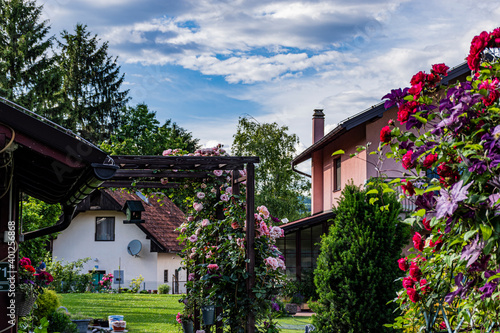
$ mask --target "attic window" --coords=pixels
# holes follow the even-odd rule
[[[149,199],[139,191],[136,191],[135,194],[142,200],[147,204],[149,205],[150,203],[149,204]]]

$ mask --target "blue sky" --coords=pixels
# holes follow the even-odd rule
[[[311,144],[311,119],[314,108],[325,108],[327,131],[332,129],[338,122],[379,102],[381,97],[392,88],[407,86],[412,75],[420,70],[428,71],[433,63],[445,63],[451,67],[462,63],[468,52],[471,38],[483,30],[490,31],[500,25],[500,2],[496,0],[424,0],[420,1],[338,0],[285,1],[265,0],[166,0],[38,0],[44,7],[43,14],[52,27],[51,32],[58,37],[62,30],[72,31],[76,23],[87,24],[89,30],[110,43],[109,55],[117,56],[126,80],[123,88],[130,89],[131,104],[144,102],[156,111],[159,120],[171,119],[200,139],[203,146],[212,146],[220,142],[229,148],[240,116],[250,115],[261,122],[275,122],[289,127],[289,132],[297,134],[301,141],[299,151]]]

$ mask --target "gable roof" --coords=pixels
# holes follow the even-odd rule
[[[301,163],[311,158],[312,153],[319,150],[354,127],[381,117],[386,110],[384,106],[384,102],[381,102],[340,122],[335,128],[305,150],[292,160],[292,167]],[[441,80],[441,85],[447,85],[457,80],[462,76],[470,73],[470,70],[466,62],[465,62],[449,70],[448,75]]]
[[[76,209],[77,213],[86,211],[107,210],[112,210],[121,211],[123,206],[127,200],[136,200],[141,201],[145,209],[142,213],[142,219],[146,221],[137,225],[147,236],[152,242],[152,249],[158,252],[181,252],[182,249],[177,240],[179,234],[175,229],[185,222],[185,215],[169,198],[165,197],[159,201],[159,197],[154,195],[148,199],[148,203],[144,201],[136,194],[121,190],[114,191],[107,189],[99,191],[101,197],[97,197],[97,194],[87,197]]]

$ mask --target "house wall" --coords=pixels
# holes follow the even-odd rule
[[[158,253],[157,270],[157,279],[159,284],[166,283],[171,286],[170,293],[186,293],[185,284],[187,280],[186,270],[180,270],[182,258],[178,255],[173,253]],[[164,271],[168,269],[168,282],[164,282]],[[176,283],[174,276],[176,275],[175,270],[178,270],[177,274],[178,278],[178,283]]]
[[[383,127],[388,125],[389,119],[394,119],[396,124],[397,124],[402,132],[406,131],[405,126],[400,124],[397,120],[397,107],[393,107],[390,109],[385,111],[382,117],[371,123],[367,123],[366,130],[367,141],[372,142],[369,152],[376,151],[380,141],[380,132]],[[393,159],[386,159],[385,154],[390,151],[390,146],[385,146],[382,151],[384,155],[383,162],[379,164],[381,173],[391,178],[398,178],[402,176],[403,169],[400,162],[397,162]],[[367,173],[366,176],[367,178],[379,176],[373,164],[378,164],[378,155],[368,155]]]
[[[140,275],[144,276],[145,289],[152,290],[157,290],[157,260],[158,254],[150,251],[150,240],[146,239],[146,235],[135,224],[124,224],[125,214],[114,211],[90,211],[76,215],[68,228],[58,235],[53,244],[53,257],[66,262],[70,262],[87,257],[93,258],[84,265],[83,271],[101,270],[112,274],[118,267],[121,259],[121,268],[124,272],[124,280],[121,285],[127,289],[132,279]],[[115,216],[115,241],[95,241],[95,231],[96,217],[111,217]],[[127,251],[127,246],[134,238],[142,242],[142,249],[137,257],[130,255]],[[118,284],[113,284],[113,287],[118,288]],[[140,289],[144,288],[144,283]]]

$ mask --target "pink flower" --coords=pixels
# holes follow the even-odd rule
[[[284,236],[284,230],[279,227],[275,226],[273,226],[270,231],[269,233],[271,238],[274,239],[279,238]]]
[[[201,224],[203,228],[204,227],[205,227],[209,225],[210,223],[208,219],[203,219]]]
[[[187,222],[191,222],[194,221],[194,217],[192,216],[188,216],[187,220],[189,221]]]
[[[186,227],[182,227],[180,231],[180,233],[184,233],[188,230],[187,229]]]
[[[215,176],[219,177],[222,176],[223,172],[222,170],[214,170],[213,172]]]
[[[245,242],[244,238],[237,238],[236,241],[237,245],[242,248],[244,248],[244,240]]]
[[[166,185],[168,182],[168,178],[162,178],[160,181],[162,185]]]
[[[164,150],[162,154],[163,156],[167,156],[172,154],[172,149],[166,149],[168,150]]]
[[[258,208],[257,206],[257,211],[265,218],[267,219],[269,216],[270,215],[268,210],[267,207],[263,206],[259,206]]]
[[[182,314],[179,312],[176,316],[176,321],[180,324],[182,324]]]
[[[198,239],[198,238],[195,234],[193,235],[192,235],[188,238],[190,242],[194,242],[193,243],[197,241]]]
[[[201,192],[199,192],[198,191],[197,196],[199,199],[204,199],[205,197],[205,193]]]
[[[232,193],[232,187],[228,187],[225,189],[225,193],[229,195],[233,194]]]
[[[213,272],[214,271],[218,270],[219,268],[220,267],[216,264],[209,264],[208,267],[209,270]]]
[[[195,273],[189,273],[188,277],[188,281],[194,281],[195,277]]]
[[[203,208],[203,204],[199,203],[195,203],[197,202],[193,203],[193,208],[198,212],[200,212]]]
[[[272,257],[269,257],[264,260],[265,264],[271,268],[271,269],[275,270],[280,267],[278,260],[276,258]]]
[[[224,201],[225,202],[229,201],[229,196],[226,194],[222,194],[220,197],[221,201]]]

